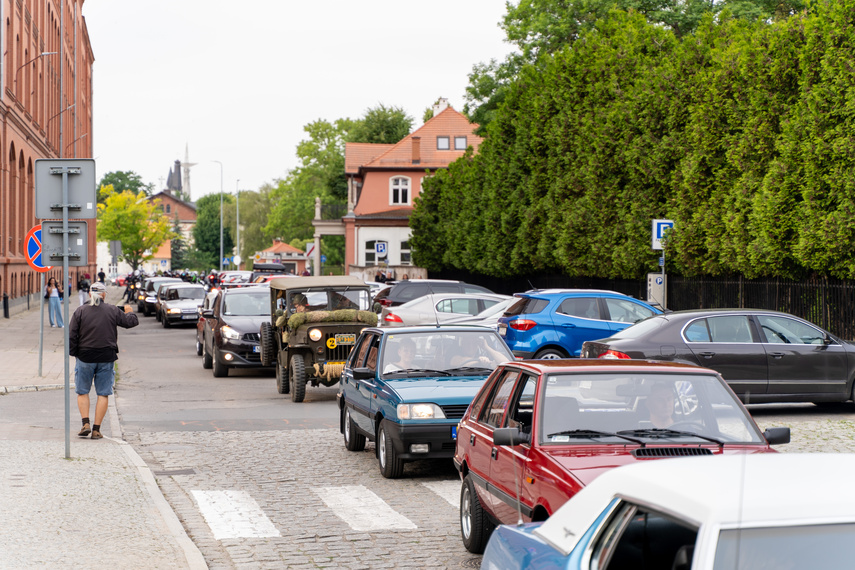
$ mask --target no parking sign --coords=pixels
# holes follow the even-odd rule
[[[37,272],[46,272],[52,269],[52,266],[45,266],[42,261],[42,248],[41,223],[30,229],[25,238],[27,263]]]

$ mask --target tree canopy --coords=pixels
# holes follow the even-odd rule
[[[477,156],[468,154],[426,182],[412,216],[414,262],[434,270],[453,267],[496,276],[522,275],[547,270],[574,276],[638,278],[657,269],[658,253],[650,249],[651,219],[675,219],[668,246],[669,271],[685,275],[727,275],[799,277],[812,273],[841,278],[855,278],[855,149],[852,108],[855,89],[855,0],[820,0],[808,11],[771,24],[737,18],[727,11],[708,16],[692,34],[679,36],[672,29],[651,23],[641,13],[613,11],[571,45],[524,68],[509,88]]]
[[[170,220],[161,212],[159,200],[150,200],[144,191],[135,193],[129,190],[117,192],[109,185],[101,188],[101,194],[104,198],[103,202],[98,204],[97,229],[99,241],[110,241],[117,240],[122,243],[122,253],[120,259],[130,264],[136,270],[145,261],[153,258],[155,252],[163,244],[177,235],[170,228]]]
[[[196,201],[197,213],[197,219],[193,229],[195,251],[192,256],[195,264],[200,264],[205,268],[220,268],[220,211],[221,197],[218,193],[204,196]],[[234,246],[231,228],[224,222],[222,233],[222,249],[224,257],[230,256]],[[234,197],[230,195],[222,195],[224,216],[227,208],[233,209]]]
[[[104,193],[104,188],[111,187],[117,192],[130,191],[136,194],[143,191],[148,197],[153,194],[154,184],[145,184],[142,180],[141,176],[132,171],[113,171],[105,174],[100,181],[99,188],[101,188],[98,200],[101,204],[107,196]]]

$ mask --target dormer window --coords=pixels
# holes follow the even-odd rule
[[[395,177],[390,179],[390,204],[395,205],[410,205],[410,179],[403,177]]]
[[[455,136],[454,141],[454,150],[466,150],[467,146],[467,136]]]
[[[437,136],[437,150],[450,150],[450,138],[447,136]]]

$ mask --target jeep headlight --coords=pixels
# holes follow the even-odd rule
[[[311,329],[308,334],[309,334],[309,338],[313,341],[317,342],[317,341],[321,340],[322,336],[322,331],[318,329]]]
[[[411,419],[417,420],[424,419],[446,419],[445,415],[440,407],[432,403],[416,403],[412,404],[397,404],[397,417],[402,420]]]
[[[234,340],[239,340],[242,335],[238,332],[229,326],[227,325],[221,328],[221,333],[224,338]]]

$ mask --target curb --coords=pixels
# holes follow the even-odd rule
[[[0,395],[1,395],[19,392],[32,392],[56,390],[60,390],[65,388],[64,384],[48,384],[46,385],[34,385],[14,386],[6,387],[0,386]],[[71,383],[70,388],[72,391],[75,387],[75,384]]]

